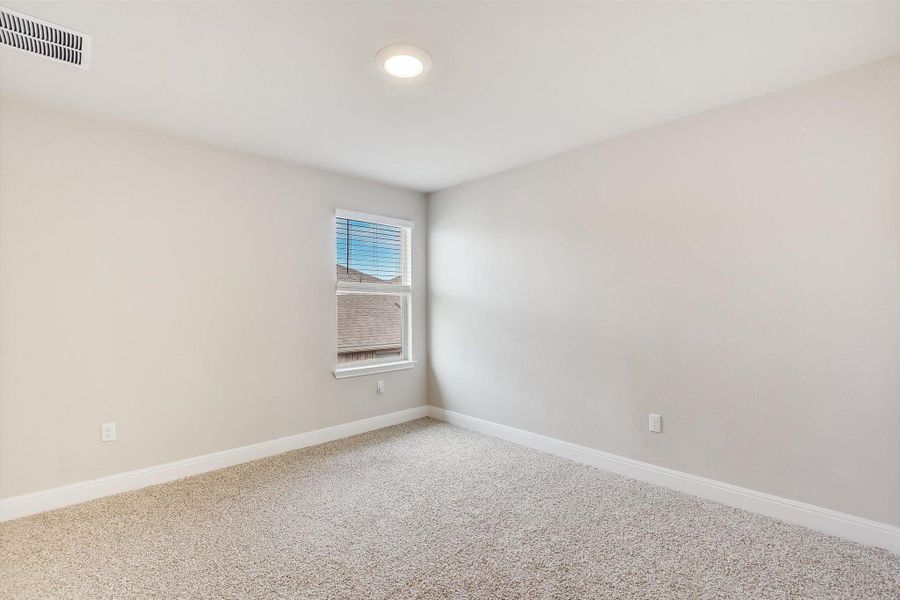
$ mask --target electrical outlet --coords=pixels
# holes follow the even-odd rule
[[[659,433],[661,432],[661,415],[655,414],[649,414],[649,431]]]
[[[116,422],[110,423],[105,423],[101,425],[101,442],[108,442],[116,440]]]
[[[378,380],[377,383],[377,393],[381,395],[385,394],[384,393],[384,381],[382,380]]]

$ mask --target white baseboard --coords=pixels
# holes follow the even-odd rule
[[[578,462],[610,471],[635,479],[645,481],[802,526],[863,544],[882,547],[900,555],[900,528],[887,524],[697,476],[616,455],[436,407],[430,406],[428,412],[429,416],[455,425]]]
[[[900,555],[900,527],[894,526],[650,464],[432,406],[421,406],[409,409],[246,446],[0,500],[0,521],[4,521],[223,468],[429,416],[449,423],[592,466],[803,526],[860,543],[881,547]]]
[[[116,494],[219,469],[302,448],[311,446],[425,417],[428,413],[428,407],[421,406],[404,410],[250,445],[72,484],[0,500],[0,522],[79,503],[109,495]]]

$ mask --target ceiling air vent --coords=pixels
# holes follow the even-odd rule
[[[0,6],[0,44],[12,47],[20,50],[77,66],[86,69],[88,65],[88,54],[90,46],[90,36],[85,34],[31,17]]]

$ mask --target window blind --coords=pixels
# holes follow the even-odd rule
[[[408,228],[392,225],[372,222],[337,216],[335,220],[337,282],[394,286],[409,286]]]

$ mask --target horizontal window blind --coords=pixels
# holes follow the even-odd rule
[[[408,286],[410,278],[408,248],[409,228],[340,217],[335,218],[337,281],[347,283],[400,286]]]

